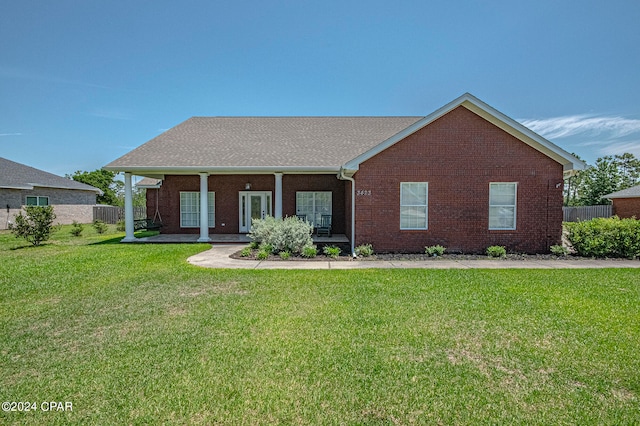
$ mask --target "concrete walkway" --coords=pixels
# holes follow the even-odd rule
[[[490,269],[563,269],[598,268],[640,268],[640,261],[636,260],[618,259],[598,260],[574,258],[553,260],[494,260],[490,259],[464,260],[436,259],[420,261],[409,261],[361,260],[349,261],[305,260],[271,261],[248,260],[232,259],[230,255],[239,251],[247,245],[229,244],[218,244],[206,251],[195,255],[188,258],[188,262],[194,265],[209,268],[251,269],[296,269],[300,270],[317,269],[341,269],[355,269],[378,268],[388,269],[399,268],[459,269],[481,268]]]

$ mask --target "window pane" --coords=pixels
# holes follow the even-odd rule
[[[41,206],[47,206],[49,205],[49,201],[48,197],[38,197],[38,205]]]
[[[489,227],[492,229],[515,229],[515,207],[506,207],[502,206],[500,207],[490,207]]]
[[[332,215],[332,193],[327,191],[319,192],[311,192],[303,191],[296,193],[296,214],[302,215],[306,215],[307,220],[314,226],[320,223],[322,215]]]
[[[29,206],[33,206],[37,205],[37,197],[31,196],[27,196],[26,199],[26,205]]]
[[[401,205],[427,205],[427,183],[401,183]]]
[[[401,229],[426,229],[427,225],[427,207],[409,206],[402,206],[400,210],[400,225]]]
[[[212,228],[215,227],[215,193],[213,192],[209,192],[208,195],[208,226]]]
[[[491,184],[490,189],[490,205],[514,205],[515,201],[516,191],[515,192],[516,185],[513,183],[508,183],[504,184]]]

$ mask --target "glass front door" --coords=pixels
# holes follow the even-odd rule
[[[271,192],[246,191],[239,194],[239,233],[247,233],[250,231],[251,225],[253,219],[263,219],[268,215],[272,215],[272,211]]]

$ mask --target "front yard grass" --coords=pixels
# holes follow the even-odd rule
[[[31,247],[7,233],[0,233],[0,400],[38,402],[38,411],[0,413],[0,424],[458,424],[640,424],[640,276],[636,270],[387,270],[311,271],[263,270],[206,270],[187,264],[186,257],[206,249],[206,245],[118,245],[121,234],[70,236],[66,227],[41,247]],[[43,412],[39,406],[44,401],[72,401],[72,412]]]

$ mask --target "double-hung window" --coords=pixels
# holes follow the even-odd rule
[[[49,204],[49,198],[46,196],[26,196],[26,205],[29,206],[48,206]]]
[[[490,183],[489,192],[489,230],[515,230],[516,226],[517,182],[499,182],[497,183]]]
[[[424,230],[428,229],[428,182],[401,182],[400,187],[400,230]]]
[[[296,192],[296,215],[306,215],[306,219],[313,225],[316,226],[320,224],[322,215],[332,215],[332,192],[329,191],[319,192],[298,191],[300,192]]]
[[[180,192],[180,226],[184,228],[199,227],[200,225],[200,192]],[[215,227],[215,192],[208,192],[208,226],[211,228]]]

